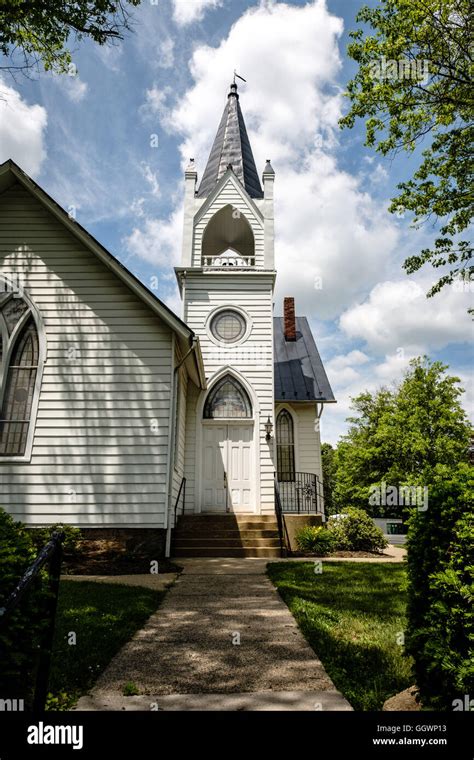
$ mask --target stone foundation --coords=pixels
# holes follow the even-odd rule
[[[81,528],[82,541],[87,542],[99,542],[103,545],[111,550],[129,553],[145,553],[149,555],[156,554],[160,556],[164,556],[166,533],[166,529],[147,528]]]
[[[77,551],[74,556],[65,554],[65,567],[68,572],[74,572],[84,574],[98,572],[106,574],[137,573],[149,573],[152,561],[164,562],[165,552],[166,530],[162,529],[122,528],[81,528],[81,539],[78,544]]]

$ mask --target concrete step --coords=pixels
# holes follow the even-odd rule
[[[180,527],[174,533],[174,540],[188,539],[206,538],[211,535],[216,539],[251,539],[256,538],[267,539],[279,538],[278,529],[270,529],[220,530],[198,529],[200,530],[184,529]]]
[[[172,556],[176,558],[183,557],[249,557],[271,558],[280,557],[280,549],[276,547],[248,546],[244,547],[199,546],[201,547],[193,547],[173,548]]]
[[[153,695],[126,697],[112,693],[98,693],[81,697],[77,705],[71,709],[82,711],[150,711],[150,705],[156,705],[159,711],[267,711],[306,711],[310,712],[321,711],[352,711],[351,706],[341,694],[333,688],[322,691],[278,691],[270,690],[259,692],[229,693],[218,693]]]
[[[213,535],[192,538],[184,538],[181,536],[176,536],[174,540],[174,547],[177,548],[203,546],[229,548],[232,547],[245,547],[249,546],[270,547],[279,546],[279,538],[259,538],[255,537],[251,538],[243,539],[239,537],[222,539],[223,538],[217,538]]]
[[[214,514],[212,513],[205,513],[203,514],[190,514],[180,515],[178,519],[180,523],[191,523],[222,522],[220,523],[231,522],[238,524],[242,522],[275,522],[276,518],[275,514],[261,515],[246,513],[237,514],[233,513]]]
[[[240,531],[247,530],[277,530],[278,526],[275,517],[268,520],[262,520],[260,516],[257,520],[250,520],[246,519],[237,521],[232,518],[229,520],[214,517],[209,520],[202,519],[196,520],[180,517],[176,529],[176,530],[197,531],[208,532],[212,530],[236,530]]]

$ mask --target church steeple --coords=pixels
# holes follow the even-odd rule
[[[223,115],[214,142],[197,194],[198,198],[207,197],[224,174],[230,165],[251,198],[263,198],[263,194],[239,101],[239,95],[237,91],[237,85],[234,81],[231,85]]]

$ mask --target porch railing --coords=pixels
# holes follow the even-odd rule
[[[177,522],[178,512],[179,505],[181,500],[182,507],[181,508],[182,514],[184,514],[185,508],[186,478],[184,476],[181,481],[177,496],[175,501],[174,514],[174,526],[176,527]]]
[[[281,501],[278,481],[275,473],[274,481],[275,501],[275,511],[277,520],[280,548],[280,555],[282,558],[286,557],[288,553],[289,541]]]
[[[324,514],[324,502],[323,487],[321,482],[317,475],[311,473],[299,472],[292,473],[279,473],[277,477],[279,490],[279,494],[283,513],[301,514],[302,513],[315,513]]]

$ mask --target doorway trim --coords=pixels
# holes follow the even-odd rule
[[[211,393],[214,386],[224,375],[229,374],[239,382],[248,393],[252,406],[252,418],[237,418],[227,419],[221,418],[215,423],[231,424],[248,423],[253,422],[253,449],[255,453],[255,460],[256,464],[254,468],[255,484],[254,490],[255,498],[255,508],[253,514],[261,514],[260,463],[260,409],[257,397],[253,388],[242,374],[233,368],[227,365],[220,369],[209,379],[206,391],[201,392],[196,405],[196,445],[195,458],[196,474],[195,506],[194,512],[200,514],[202,510],[202,472],[203,462],[202,458],[203,442],[203,424],[213,424],[212,420],[203,420],[204,407],[207,396]]]

